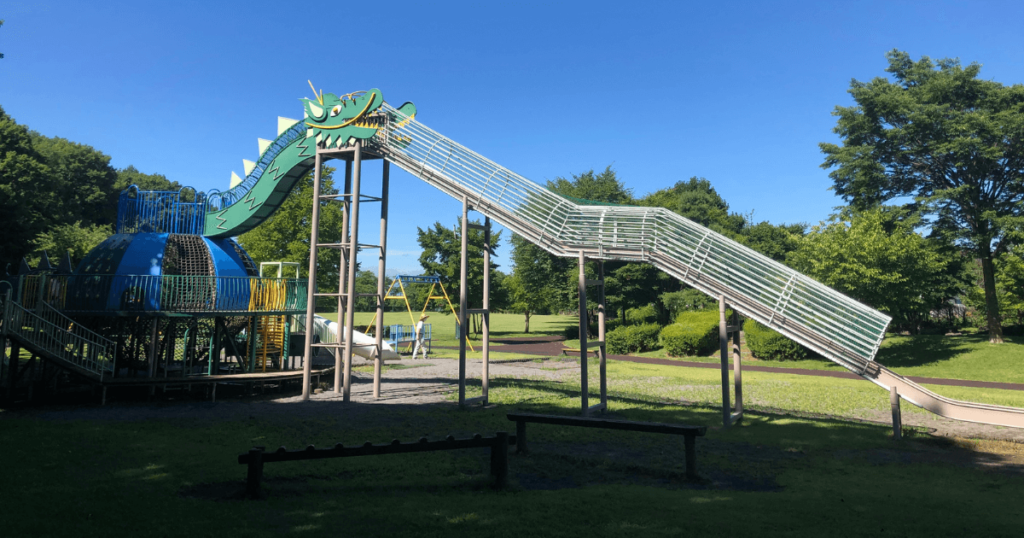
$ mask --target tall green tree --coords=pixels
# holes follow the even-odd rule
[[[742,215],[729,212],[729,205],[717,192],[706,178],[691,177],[688,181],[679,181],[670,188],[658,190],[643,197],[638,200],[639,205],[651,207],[664,207],[701,225],[728,236],[733,237],[741,232],[745,221]]]
[[[931,218],[932,227],[981,260],[988,319],[989,341],[1002,342],[995,274],[995,259],[1012,245],[1008,231],[1020,226],[1024,199],[1024,85],[1005,86],[997,82],[979,79],[981,65],[974,63],[964,67],[955,58],[933,61],[926,56],[915,62],[906,52],[894,50],[887,53],[889,78],[879,77],[869,82],[851,81],[850,93],[856,105],[834,109],[838,120],[834,131],[842,140],[842,145],[820,143],[836,193],[860,209],[903,197],[914,197],[912,208]]]
[[[58,137],[47,137],[31,131],[33,146],[46,163],[51,177],[59,186],[57,193],[58,203],[54,209],[58,214],[56,220],[63,223],[81,222],[86,225],[112,225],[116,217],[117,195],[115,188],[117,173],[110,165],[111,157],[89,146]]]
[[[461,217],[455,229],[448,228],[438,222],[426,229],[417,228],[417,240],[422,250],[419,260],[425,274],[439,276],[455,305],[460,292],[461,248]],[[482,230],[471,228],[468,232],[468,264],[467,269],[468,299],[470,308],[479,308],[482,303],[483,291],[483,266],[484,235]],[[501,232],[491,234],[490,245],[492,252],[500,245]],[[498,267],[492,255],[491,272],[493,276]],[[493,289],[496,281],[492,277],[491,284]],[[479,219],[470,222],[479,225]]]
[[[257,264],[269,261],[283,261],[299,263],[301,277],[308,277],[313,196],[313,173],[309,173],[293,187],[292,191],[276,212],[259,226],[239,236],[238,240]],[[319,249],[317,260],[317,288],[322,292],[334,293],[338,291],[340,250],[334,249]],[[343,212],[340,203],[330,200],[320,200],[320,215],[319,242],[324,243],[336,243],[341,241]],[[333,182],[333,168],[325,167],[321,178],[323,194],[338,194]],[[317,311],[333,311],[337,305],[336,298],[322,297],[317,300]]]
[[[0,228],[3,232],[0,236],[0,272],[9,265],[14,271],[19,261],[33,250],[32,241],[43,231],[51,220],[59,219],[56,209],[58,200],[56,183],[42,157],[34,147],[32,138],[27,128],[16,122],[0,107]]]
[[[813,228],[801,241],[800,248],[790,254],[789,262],[795,269],[892,316],[896,325],[916,330],[927,317],[928,312],[939,307],[948,299],[960,294],[967,286],[963,271],[963,259],[954,252],[945,251],[914,231],[919,218],[899,208],[885,206],[861,211],[847,210],[835,215],[827,222]]]
[[[129,166],[123,169],[117,170],[117,177],[114,187],[115,194],[118,195],[130,186],[135,185],[142,191],[179,191],[183,186],[176,181],[172,181],[160,174],[145,174],[130,164]]]

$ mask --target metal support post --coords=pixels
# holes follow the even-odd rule
[[[735,416],[733,420],[737,420],[742,416],[743,410],[742,385],[741,347],[740,320],[738,312],[734,311],[733,318],[732,348],[734,377],[734,397],[735,401],[734,408],[734,412]]]
[[[343,325],[346,318],[345,311],[345,299],[343,294],[347,283],[347,260],[351,253],[343,246],[339,251],[338,291],[337,302],[336,329],[335,342],[339,344],[344,341]],[[335,360],[334,381],[334,390],[337,395],[343,392],[343,350],[339,347],[334,347]],[[341,199],[342,207],[342,228],[340,241],[344,246],[348,241],[349,218],[350,208],[349,200],[344,195]],[[351,191],[352,161],[346,159],[343,193],[348,195]]]
[[[604,276],[604,266],[603,261],[598,261],[598,278],[600,282],[600,286],[598,312],[598,339],[600,343],[599,352],[600,397],[600,401],[603,411],[607,410],[607,393],[606,360],[607,356],[606,349],[606,314]]]
[[[377,301],[375,335],[376,358],[374,366],[374,377],[373,398],[379,398],[383,363],[383,327],[385,284],[386,256],[387,225],[388,217],[389,175],[390,163],[386,159],[383,163],[380,209],[380,233],[377,292]]]
[[[722,409],[723,426],[727,428],[731,425],[731,411],[729,381],[729,365],[728,361],[729,357],[726,311],[726,299],[724,295],[719,297],[719,310],[720,326],[719,331],[721,366],[722,396],[723,400]]]
[[[890,385],[890,400],[892,416],[893,432],[893,438],[899,441],[902,437],[902,426],[900,402],[900,396],[897,387],[894,385]]]
[[[582,414],[586,416],[589,412],[589,403],[587,333],[588,326],[587,313],[586,281],[585,268],[585,255],[581,249],[578,260],[579,272],[578,294],[579,292],[579,337],[581,372],[581,400]]]
[[[313,334],[312,330],[315,311],[315,303],[317,264],[317,244],[319,240],[318,232],[320,207],[319,200],[321,185],[321,155],[317,152],[314,158],[314,171],[313,200],[311,222],[310,253],[309,262],[306,319],[305,324],[305,339],[303,361],[303,387],[301,399],[305,401],[310,399]]]
[[[361,165],[362,156],[361,152],[362,141],[357,140],[354,147],[352,182],[352,189],[350,194],[351,210],[349,221],[351,233],[348,242],[348,249],[350,256],[348,263],[348,279],[346,304],[343,394],[343,401],[348,402],[351,396],[351,370],[353,350],[354,312],[356,289],[358,245],[358,235],[360,195]]]
[[[467,196],[462,196],[463,205],[461,229],[461,252],[460,279],[460,306],[458,323],[460,327],[459,354],[459,407],[466,405],[466,352],[468,333],[467,326],[468,294],[468,210],[469,206]]]
[[[491,226],[489,217],[485,217],[484,229],[483,272],[483,291],[482,308],[484,312],[482,314],[482,336],[483,340],[482,349],[482,392],[483,404],[488,404],[489,376],[489,336],[490,314],[490,252]]]

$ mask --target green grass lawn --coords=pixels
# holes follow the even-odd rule
[[[531,454],[510,457],[511,487],[499,492],[487,487],[487,451],[463,451],[267,464],[262,501],[240,500],[246,470],[234,458],[252,445],[299,447],[444,437],[515,429],[503,416],[512,409],[574,415],[579,405],[579,383],[531,379],[493,379],[490,408],[461,411],[452,406],[346,405],[334,402],[251,404],[244,403],[141,405],[161,418],[113,419],[117,406],[86,412],[87,418],[0,411],[0,442],[9,465],[4,472],[0,519],[8,536],[314,536],[339,533],[349,536],[623,536],[1016,536],[1023,513],[1018,496],[1024,489],[1019,445],[991,442],[955,442],[916,434],[894,444],[888,426],[752,413],[730,430],[719,429],[720,413],[715,407],[666,405],[665,400],[715,401],[716,371],[616,363],[609,366],[612,415],[623,419],[711,425],[707,436],[697,440],[699,482],[685,481],[681,439],[659,435],[530,425]],[[750,373],[747,399],[817,412],[887,405],[886,393],[864,382]],[[219,408],[237,411],[217,420],[207,417]]]

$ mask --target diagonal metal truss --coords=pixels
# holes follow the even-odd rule
[[[744,246],[665,209],[586,204],[567,199],[474,152],[385,104],[383,109],[397,120],[380,129],[369,149],[457,199],[466,196],[478,210],[555,255],[575,258],[582,251],[588,259],[646,261],[713,297],[726,296],[731,306],[853,371],[864,372],[876,354],[891,318]]]

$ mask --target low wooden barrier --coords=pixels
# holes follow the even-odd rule
[[[396,439],[388,444],[375,445],[369,442],[357,447],[346,447],[339,443],[331,448],[317,449],[312,444],[303,450],[288,451],[284,446],[273,452],[265,452],[265,447],[254,447],[247,453],[238,456],[238,463],[248,465],[246,495],[250,498],[258,498],[260,494],[263,469],[265,463],[364,456],[477,448],[491,448],[490,471],[497,488],[506,486],[508,473],[508,445],[516,443],[516,436],[511,436],[506,432],[497,432],[494,437],[482,437],[479,433],[468,439],[456,439],[450,435],[445,439],[438,441],[428,441],[425,437],[411,443],[402,443]]]
[[[673,424],[629,421],[590,417],[578,417],[524,413],[510,414],[506,417],[511,421],[515,421],[517,426],[516,438],[517,453],[523,453],[527,452],[526,439],[526,423],[531,422],[536,423],[558,425],[633,431],[679,435],[684,436],[687,479],[697,479],[695,459],[695,437],[706,435],[706,426],[697,426]]]

